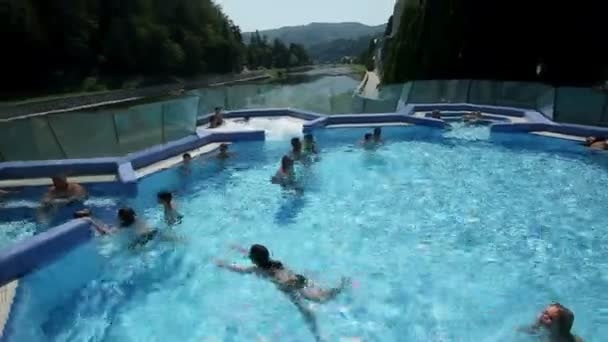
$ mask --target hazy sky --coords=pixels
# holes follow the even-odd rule
[[[243,32],[297,25],[307,24],[311,22],[359,22],[370,25],[378,25],[386,22],[393,11],[395,0],[214,0],[221,5],[227,15],[239,26]]]

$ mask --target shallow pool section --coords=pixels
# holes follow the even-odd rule
[[[276,141],[279,140],[286,140],[299,135],[302,131],[304,120],[286,116],[280,117],[257,117],[245,119],[244,118],[230,119],[226,119],[224,124],[220,127],[213,130],[215,132],[228,132],[252,130],[253,131],[260,130],[265,132],[266,140]]]
[[[335,286],[343,275],[353,278],[351,286],[331,303],[310,305],[316,314],[322,335],[330,342],[349,337],[369,341],[529,341],[529,337],[516,332],[517,327],[531,322],[543,305],[557,300],[576,312],[574,331],[588,341],[601,341],[608,333],[608,249],[606,205],[608,201],[606,155],[588,153],[582,149],[567,153],[553,153],[530,147],[541,138],[531,137],[519,146],[496,145],[487,140],[444,137],[432,130],[413,127],[385,128],[385,143],[374,150],[363,150],[355,143],[367,130],[327,130],[317,136],[322,153],[316,160],[296,166],[304,190],[301,194],[283,190],[268,182],[289,142],[283,141],[232,145],[236,158],[225,162],[211,160],[187,170],[176,168],[143,179],[137,199],[130,202],[146,220],[180,239],[176,242],[155,241],[140,251],[127,250],[127,234],[94,240],[49,267],[23,279],[7,336],[10,341],[305,341],[314,340],[299,312],[272,284],[253,276],[234,274],[213,266],[214,257],[245,264],[249,261],[228,248],[232,244],[262,243],[269,247],[273,257],[324,286]],[[179,226],[165,227],[153,195],[160,189],[175,190],[184,219]]]

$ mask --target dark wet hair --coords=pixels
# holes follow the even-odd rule
[[[291,145],[293,148],[294,149],[301,149],[302,145],[300,139],[296,137],[291,139]]]
[[[252,262],[257,266],[263,269],[269,270],[272,269],[282,269],[283,267],[281,262],[270,259],[270,254],[268,250],[264,245],[255,244],[250,247],[249,256]]]
[[[377,127],[373,130],[373,134],[379,136],[381,135],[382,131],[383,130],[379,127]]]
[[[367,133],[364,135],[364,139],[366,140],[370,140],[372,138],[372,134],[371,133]]]
[[[218,106],[217,108],[216,106],[214,110],[217,111],[221,111],[222,109],[222,107]]]
[[[219,146],[221,151],[221,149],[225,149],[227,150],[229,146],[228,144],[224,143],[223,143]]]
[[[560,333],[566,335],[570,334],[573,324],[574,320],[574,316],[573,312],[561,304],[559,303],[554,303],[550,305],[556,307],[557,307],[559,315],[557,319],[558,325],[558,329]]]
[[[119,209],[118,214],[118,218],[120,219],[121,225],[127,227],[135,223],[136,218],[136,214],[134,210],[132,208],[127,207]]]
[[[182,156],[183,159],[190,158],[191,160],[192,156],[188,153],[184,153]]]
[[[166,202],[170,202],[173,198],[172,194],[170,192],[166,191],[162,191],[158,193],[157,196],[158,199]]]
[[[245,122],[249,121],[250,119],[250,117],[248,116],[244,116],[243,119]]]

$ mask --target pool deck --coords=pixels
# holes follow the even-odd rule
[[[15,295],[18,284],[18,280],[13,281],[0,288],[0,338],[2,337],[6,323],[8,320],[12,305]]]
[[[502,115],[486,113],[484,113],[486,112],[482,113],[484,119],[499,119],[508,120],[508,122],[513,123],[529,123],[530,121],[525,117],[519,117]],[[430,112],[426,111],[421,111],[423,112],[416,112],[411,116],[422,118],[426,118],[427,116],[426,115]]]
[[[182,162],[182,154],[177,155],[160,161],[139,169],[135,171],[137,178],[139,179],[159,171],[170,168],[179,164]],[[210,153],[218,149],[222,142],[218,143],[211,143],[203,146],[196,149],[185,152],[184,153],[188,153],[194,158],[201,155]],[[230,142],[224,142],[228,144]]]
[[[27,186],[41,186],[52,185],[51,179],[47,177],[48,178],[36,178],[14,179],[0,180],[0,188],[22,187]],[[79,176],[69,177],[69,180],[80,184],[95,183],[116,182],[118,179],[116,175],[92,175],[90,176]]]
[[[413,126],[411,125],[413,124],[396,122],[397,123],[381,123],[359,124],[338,124],[328,125],[324,127],[326,128],[357,128],[378,127],[400,126]]]
[[[538,131],[534,132],[530,132],[531,134],[549,137],[562,139],[574,141],[579,142],[584,142],[585,138],[580,136],[570,135],[559,133],[550,132],[544,131]]]

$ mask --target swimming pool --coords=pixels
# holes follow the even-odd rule
[[[514,329],[532,321],[537,311],[550,301],[559,301],[576,312],[574,331],[588,341],[599,341],[608,334],[607,249],[605,205],[607,201],[606,155],[589,153],[575,146],[563,154],[537,147],[555,144],[550,138],[529,137],[507,146],[482,139],[461,138],[455,133],[416,127],[385,128],[386,144],[375,151],[363,151],[354,145],[366,129],[331,129],[316,133],[322,153],[318,161],[309,166],[297,166],[306,188],[302,195],[283,191],[268,182],[288,144],[284,141],[234,144],[237,157],[228,163],[202,162],[186,174],[179,167],[142,179],[136,199],[127,200],[147,221],[182,237],[181,243],[155,242],[139,252],[126,250],[125,236],[95,239],[48,267],[22,279],[7,335],[9,341],[307,341],[313,339],[297,310],[273,285],[252,276],[233,274],[213,266],[213,257],[247,264],[247,260],[228,249],[231,244],[265,243],[275,258],[323,285],[334,286],[343,275],[353,278],[353,285],[335,300],[323,305],[314,305],[322,334],[329,342],[354,336],[366,341],[527,341]],[[154,198],[157,191],[165,189],[176,191],[181,210],[186,216],[181,226],[165,228]]]

